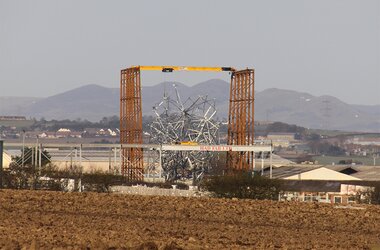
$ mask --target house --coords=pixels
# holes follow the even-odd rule
[[[269,132],[266,138],[267,140],[271,140],[273,146],[277,147],[281,146],[282,147],[289,147],[290,143],[295,141],[296,140],[295,138],[296,134],[294,133],[285,133],[275,132],[271,132],[270,134]]]
[[[283,166],[272,169],[272,178],[283,179],[285,191],[279,197],[280,200],[312,201],[347,204],[352,202],[356,202],[358,198],[363,199],[363,194],[372,189],[373,181],[380,180],[379,167],[366,168],[360,169],[362,167],[340,166],[293,165],[289,166]],[[269,170],[267,167],[264,172],[265,177],[269,175]]]
[[[367,145],[376,145],[380,146],[380,138],[376,137],[354,137],[354,138],[346,140],[346,143],[349,144],[360,145],[364,146]]]
[[[293,133],[277,132],[270,132],[272,133],[268,133],[267,138],[269,140],[273,140],[271,141],[277,140],[294,141],[295,139],[295,135],[297,134]]]
[[[114,137],[118,136],[118,135],[120,131],[118,130],[115,131],[109,128],[108,129],[98,128],[85,128],[84,133],[83,131],[83,136],[86,137]]]
[[[369,184],[361,183],[349,183],[351,182],[344,183],[337,181],[309,180],[299,181],[301,180],[285,180],[283,189],[287,190],[280,194],[279,200],[286,201],[323,202],[327,203],[340,204],[344,204],[355,203],[359,200],[365,199],[365,194],[367,191],[372,189]]]
[[[84,137],[99,137],[104,136],[104,131],[103,129],[95,128],[85,128],[83,134]]]
[[[46,138],[51,139],[56,138],[55,132],[43,132],[39,134],[39,138]]]
[[[351,202],[356,202],[358,195],[368,189],[370,185],[365,183],[357,176],[352,175],[357,173],[353,171],[338,171],[344,169],[330,169],[326,166],[304,165],[292,165],[288,166],[284,166],[272,169],[272,178],[282,179],[284,183],[284,191],[279,198],[281,200],[314,201],[347,204]],[[264,175],[268,176],[269,169],[265,168]]]
[[[69,135],[69,137],[74,138],[82,138],[82,132],[76,131],[72,131]]]
[[[27,138],[31,138],[33,139],[38,138],[41,133],[42,132],[36,131],[29,131],[25,132],[25,137]]]
[[[74,131],[69,130],[71,129],[60,128],[55,134],[55,138],[82,138],[82,132]]]
[[[69,129],[64,128],[60,128],[55,134],[56,138],[66,138],[70,136],[71,132],[71,130]]]
[[[111,136],[117,136],[117,132],[110,129],[107,129],[107,131],[110,137]]]

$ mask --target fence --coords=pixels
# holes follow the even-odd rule
[[[204,193],[202,193],[196,190],[184,190],[178,189],[174,187],[173,189],[167,189],[155,187],[148,187],[139,185],[137,186],[112,186],[110,189],[111,192],[113,192],[125,194],[142,195],[163,196],[172,196],[191,197],[195,197],[208,196]]]

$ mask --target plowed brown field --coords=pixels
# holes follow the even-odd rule
[[[60,248],[83,249],[182,249],[272,249],[276,248],[291,249],[363,249],[380,245],[380,207],[368,206],[361,210],[357,209],[336,208],[328,204],[304,203],[291,203],[267,201],[237,200],[202,198],[159,197],[88,193],[70,193],[35,191],[20,191],[0,190],[0,247],[11,249],[40,247],[44,249]]]

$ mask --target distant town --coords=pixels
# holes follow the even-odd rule
[[[313,130],[294,125],[278,122],[261,122],[259,121],[255,123],[255,138],[258,140],[270,140],[275,150],[275,153],[285,159],[290,160],[296,163],[329,164],[373,165],[380,166],[380,133],[361,133],[337,131],[319,130]],[[92,122],[85,120],[52,120],[48,121],[44,119],[28,119],[23,116],[0,116],[0,135],[1,139],[5,139],[9,142],[34,142],[38,139],[41,142],[70,143],[80,142],[85,143],[119,143],[119,119],[117,116],[105,117],[98,122]],[[153,118],[151,117],[144,117],[143,121],[144,137],[144,142],[149,143],[149,125]],[[227,124],[222,123],[219,132],[219,144],[226,144],[227,134]]]

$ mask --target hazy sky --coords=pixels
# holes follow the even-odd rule
[[[97,1],[9,0],[0,0],[0,96],[48,96],[87,84],[97,84],[110,87],[119,87],[120,69],[133,65],[176,65],[252,67],[256,68],[256,91],[273,87],[308,92],[315,95],[333,95],[349,103],[366,104],[380,104],[380,0],[329,0],[307,1],[303,0],[221,1],[177,1]],[[144,73],[144,85],[154,84],[166,80],[179,80],[190,85],[208,78],[220,78],[228,80],[228,74],[183,73],[174,75],[158,73]]]

